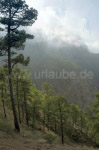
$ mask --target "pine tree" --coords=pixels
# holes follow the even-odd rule
[[[7,82],[6,79],[6,70],[3,66],[1,69],[0,67],[0,92],[2,104],[3,108],[4,115],[5,119],[7,117],[5,105],[6,91]]]
[[[18,131],[20,131],[20,129],[17,114],[15,103],[13,88],[12,75],[12,56],[17,53],[13,50],[17,49],[20,50],[24,49],[26,39],[33,39],[34,37],[33,35],[27,34],[26,33],[24,30],[18,30],[19,27],[24,26],[30,26],[34,23],[37,18],[37,14],[38,14],[37,10],[33,9],[34,8],[29,8],[29,7],[24,0],[0,0],[0,13],[1,17],[0,18],[0,22],[3,26],[4,27],[0,29],[1,30],[6,32],[6,34],[5,36],[1,38],[0,45],[0,53],[3,55],[7,55],[8,57],[7,61],[8,67],[8,71],[9,75],[8,76],[9,82],[10,94],[12,106],[13,113],[14,117],[14,121],[15,129]]]

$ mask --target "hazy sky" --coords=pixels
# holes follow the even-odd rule
[[[91,51],[95,52],[99,52],[99,0],[27,0],[27,2],[30,6],[35,8],[38,10],[39,14],[38,19],[31,29],[30,26],[28,29],[29,31],[34,33],[35,34],[35,38],[38,38],[40,41],[43,37],[43,39],[49,40],[48,41],[57,45],[58,44],[60,45],[64,43],[72,43],[76,45],[85,44],[88,46]]]

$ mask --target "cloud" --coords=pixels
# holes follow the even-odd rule
[[[32,32],[37,40],[46,40],[51,44],[53,44],[57,46],[60,46],[66,43],[77,45],[82,45],[84,44],[88,46],[90,50],[95,52],[99,52],[99,47],[98,40],[99,36],[97,33],[97,31],[90,29],[89,26],[88,18],[80,13],[80,10],[79,12],[73,8],[73,5],[69,4],[70,3],[66,0],[67,4],[67,7],[64,7],[62,1],[61,2],[58,0],[41,0],[43,1],[38,0],[34,2],[30,0],[30,1],[27,2],[32,6],[32,3],[34,3],[34,7],[38,9],[39,13],[38,19],[34,25],[30,28],[30,27],[26,29],[31,33]],[[70,0],[73,2],[75,2],[75,0]],[[62,9],[63,7],[63,11]]]
[[[52,8],[50,7],[46,7],[45,9],[40,11],[38,18],[38,19],[35,24],[34,24],[32,28],[28,28],[28,30],[33,31],[36,36],[37,36],[39,32],[41,34],[43,38],[47,39],[49,41],[56,42],[53,40],[57,39],[61,42],[66,42],[73,43],[78,45],[83,43],[82,37],[88,32],[87,29],[85,30],[86,23],[86,19],[84,18],[80,18],[79,15],[75,15],[72,10],[69,10],[69,9],[62,14],[63,15],[58,15],[56,11]]]

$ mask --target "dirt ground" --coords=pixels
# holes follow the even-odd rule
[[[93,148],[89,148],[77,146],[64,145],[58,144],[60,145],[56,144],[58,145],[54,144],[48,144],[46,140],[44,139],[37,139],[27,138],[21,135],[16,135],[12,137],[12,136],[5,134],[7,133],[0,132],[0,150],[94,150]],[[99,150],[98,148],[97,150]]]

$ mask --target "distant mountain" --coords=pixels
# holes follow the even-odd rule
[[[67,45],[63,47],[59,48],[52,47],[42,42],[43,43],[38,42],[40,43],[34,43],[26,45],[25,56],[30,56],[31,60],[31,61],[28,67],[31,70],[33,83],[37,85],[40,89],[43,82],[48,82],[52,84],[53,84],[56,93],[65,95],[71,102],[79,104],[82,107],[91,104],[94,99],[94,93],[99,90],[99,54],[95,54],[91,53],[88,51],[86,46],[82,46],[78,47],[73,45]],[[92,72],[94,78],[90,79],[87,77],[83,77],[84,74],[88,74],[89,73]],[[69,77],[71,73],[72,76],[74,71],[75,75],[77,76],[73,79],[69,78],[71,77],[66,78],[68,73]],[[63,78],[63,74],[65,74],[65,78]]]
[[[51,46],[49,45],[45,42],[34,42],[32,43],[28,43],[26,46],[25,51],[21,51],[23,52],[25,56],[30,56],[31,60],[29,65],[28,68],[31,72],[32,73],[32,77],[33,83],[37,85],[38,88],[42,88],[41,87],[44,82],[48,82],[52,84],[56,93],[59,94],[63,94],[69,100],[74,103],[78,104],[83,108],[88,105],[91,104],[95,97],[94,96],[95,92],[99,90],[99,54],[96,54],[89,52],[86,46],[78,46],[66,44],[65,46],[61,47]],[[90,72],[94,73],[93,74],[93,78],[89,78],[84,75],[86,75],[90,77]],[[0,57],[0,60],[5,59],[5,57]],[[4,64],[2,63],[4,62],[0,61],[0,65]],[[73,79],[70,78],[72,77]]]

